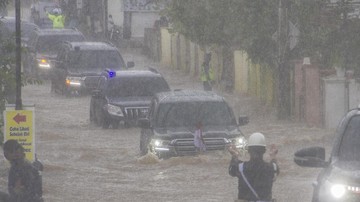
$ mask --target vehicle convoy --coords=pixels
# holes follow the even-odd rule
[[[24,64],[24,73],[35,76],[44,76],[45,79],[47,79],[49,72],[53,65],[53,61],[56,59],[58,51],[58,47],[61,42],[66,41],[72,41],[70,42],[79,41],[85,41],[84,35],[79,31],[75,29],[37,29],[31,33],[27,49],[25,53],[23,62]]]
[[[319,174],[316,181],[314,184],[314,189],[312,201],[315,202],[335,202],[342,201],[351,202],[360,201],[360,139],[360,106],[356,109],[350,110],[342,119],[336,131],[336,136],[329,159],[325,160],[325,147],[312,147],[304,148],[296,152],[294,158],[295,163],[304,167],[318,167],[323,168]]]
[[[139,118],[145,117],[148,113],[151,100],[156,93],[171,90],[167,82],[162,75],[152,68],[148,70],[126,70],[114,71],[108,70],[103,73],[99,79],[97,87],[92,93],[90,104],[90,121],[101,126],[105,129],[111,127],[117,129],[121,121],[125,127],[136,125]]]
[[[195,154],[194,137],[194,133],[197,123],[201,122],[203,127],[203,137],[207,151],[218,150],[224,150],[228,144],[233,143],[239,149],[244,149],[246,142],[242,133],[239,127],[248,123],[248,117],[239,117],[238,123],[232,110],[223,97],[209,91],[187,90],[177,90],[173,91],[159,93],[152,99],[148,116],[144,118],[139,119],[139,125],[141,126],[140,145],[140,151],[143,156],[149,152],[156,154],[160,158],[165,158],[173,156],[179,156]]]
[[[125,64],[124,60],[119,50],[114,46],[110,44],[102,42],[63,42],[59,47],[58,55],[54,63],[54,67],[51,71],[51,91],[63,94],[67,96],[72,95],[78,95],[87,94],[96,88],[97,83],[102,72],[106,69],[110,69],[116,71],[131,68],[135,65],[132,61]]]

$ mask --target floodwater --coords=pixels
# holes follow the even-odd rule
[[[237,196],[237,179],[228,175],[228,164],[231,156],[226,152],[207,153],[203,155],[192,157],[178,157],[165,160],[160,160],[151,155],[140,157],[139,152],[139,145],[140,129],[136,128],[103,129],[90,124],[89,119],[90,96],[67,98],[63,96],[50,93],[50,83],[46,82],[42,85],[30,85],[23,88],[22,93],[23,104],[35,104],[36,151],[39,159],[44,164],[43,179],[43,188],[45,201],[52,202],[103,202],[136,201],[159,202],[212,201],[216,202],[233,201]],[[261,132],[265,134],[268,144],[275,143],[279,148],[278,158],[281,172],[274,184],[273,194],[277,201],[284,201],[302,202],[311,200],[312,188],[311,184],[320,169],[302,168],[298,167],[293,161],[293,155],[296,150],[306,146],[317,145],[327,147],[327,153],[334,132],[316,128],[308,128],[304,125],[288,121],[276,121],[272,110],[261,105],[255,100],[244,95],[238,95],[224,94],[219,89],[214,90],[219,93],[224,95],[234,110],[236,115],[245,114],[250,116],[250,124],[241,128],[247,138],[252,132]],[[186,73],[176,70],[169,70],[162,67],[158,69],[168,81],[172,89],[181,88],[202,89],[201,83],[195,78],[189,77]],[[152,66],[158,68],[159,64],[153,63],[138,52],[126,50],[122,51],[126,61],[133,60],[136,65],[135,69],[141,69],[145,66]],[[0,156],[0,189],[6,190],[8,164]]]

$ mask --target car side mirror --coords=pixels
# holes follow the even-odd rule
[[[149,119],[145,118],[142,118],[138,119],[138,125],[142,128],[150,128],[150,123]]]
[[[294,162],[298,165],[304,167],[325,167],[327,166],[327,162],[325,160],[325,148],[321,147],[309,147],[297,151],[294,155]]]
[[[238,120],[239,127],[240,126],[247,125],[249,122],[249,117],[247,116],[240,116]]]
[[[135,65],[136,64],[132,61],[128,62],[127,63],[127,68],[133,68]]]

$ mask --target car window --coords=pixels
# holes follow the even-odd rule
[[[102,70],[108,68],[115,70],[125,69],[125,64],[122,57],[121,56],[117,51],[105,50],[90,50],[86,51],[82,50],[83,51],[75,51],[71,52],[70,58],[70,62],[71,64],[70,68],[79,69],[90,69],[94,70],[95,69]]]
[[[234,118],[226,103],[222,102],[183,102],[181,103],[165,103],[160,105],[156,124],[160,127],[169,127],[190,126],[194,126],[199,120],[205,125],[227,125],[234,124]]]
[[[58,44],[63,41],[68,41],[72,42],[79,41],[83,41],[84,39],[85,38],[81,35],[45,35],[47,36],[43,36],[39,37],[38,41],[36,45],[36,50],[41,53],[42,52],[53,52],[57,51],[58,47]]]
[[[134,78],[123,78],[110,80],[109,88],[108,89],[108,93],[109,97],[119,97],[142,96],[152,96],[156,93],[169,90],[169,88],[166,82],[163,78],[159,77],[150,78],[146,77],[140,78],[142,77],[138,77]]]
[[[339,150],[339,159],[345,161],[360,161],[360,156],[358,155],[360,152],[360,115],[359,115],[352,117],[349,122],[343,135]]]

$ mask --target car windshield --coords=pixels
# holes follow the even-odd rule
[[[360,152],[360,115],[359,115],[352,117],[348,124],[344,133],[341,143],[339,153],[339,159],[343,161],[360,161],[360,155],[358,155]]]
[[[50,35],[46,36],[43,36],[39,37],[38,42],[36,46],[36,50],[41,53],[46,52],[56,52],[58,48],[57,46],[60,42],[65,41],[75,42],[76,41],[83,41],[84,39],[82,35]]]
[[[120,97],[143,96],[152,96],[156,93],[166,91],[170,90],[168,85],[164,79],[160,77],[152,78],[142,77],[144,78],[138,77],[134,77],[132,78],[122,78],[110,80],[107,91],[109,97]]]
[[[74,51],[70,56],[70,64],[73,64],[69,67],[76,69],[98,70],[100,71],[104,69],[109,68],[115,70],[125,69],[125,64],[122,57],[121,56],[117,51],[111,50],[91,50],[87,51]]]
[[[189,102],[165,103],[160,105],[156,125],[160,127],[170,127],[191,126],[195,126],[200,120],[204,126],[209,125],[225,125],[223,126],[234,124],[235,120],[233,114],[225,102],[216,102],[209,101],[205,102]]]
[[[29,37],[29,36],[33,30],[35,30],[37,26],[35,24],[27,23],[23,22],[22,24],[21,22],[21,36],[24,37]],[[16,28],[15,21],[9,21],[5,23],[4,23],[8,28],[10,31],[11,32],[15,34]]]

